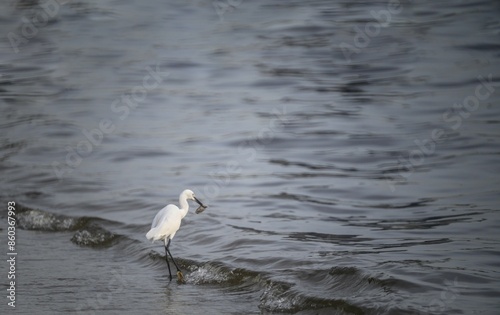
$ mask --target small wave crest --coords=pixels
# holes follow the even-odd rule
[[[176,258],[177,263],[185,270],[184,279],[187,284],[198,285],[214,285],[222,287],[228,293],[240,294],[243,292],[254,295],[256,300],[259,301],[258,308],[264,313],[295,313],[304,311],[313,310],[319,314],[365,314],[366,309],[360,307],[353,302],[340,297],[327,298],[315,296],[314,292],[306,292],[302,290],[295,284],[280,280],[272,279],[272,275],[264,272],[258,272],[240,268],[232,268],[220,262],[213,262],[199,263],[194,261]],[[333,273],[339,276],[352,275],[354,268],[338,269]],[[154,260],[164,263],[165,256],[153,251],[148,256]],[[326,276],[331,270],[324,270]]]
[[[71,239],[72,242],[76,244],[81,246],[96,247],[108,247],[112,245],[114,240],[117,238],[117,235],[106,230],[98,226],[93,225],[81,230],[76,232]]]
[[[365,314],[365,310],[354,303],[341,298],[324,298],[312,296],[313,292],[307,294],[295,289],[293,284],[277,281],[272,281],[268,280],[262,292],[260,300],[259,308],[264,311],[274,313],[296,313],[308,310],[326,310],[326,314]]]
[[[76,244],[82,246],[95,247],[108,247],[113,245],[113,241],[117,239],[117,235],[105,229],[98,224],[99,219],[88,217],[70,217],[52,213],[36,209],[32,209],[22,206],[18,206],[18,210],[16,216],[18,227],[25,230],[59,232],[67,232],[76,231],[70,240]]]
[[[259,273],[239,268],[233,269],[227,267],[220,263],[210,262],[197,266],[191,266],[189,275],[187,279],[187,283],[200,284],[222,284],[233,287],[240,286],[249,282],[257,281],[262,277]]]
[[[377,291],[384,295],[390,294],[395,287],[404,287],[411,284],[395,279],[387,279],[383,276],[368,274],[355,267],[345,266],[340,266],[322,270],[290,270],[290,281],[279,279],[275,279],[271,273],[253,271],[240,268],[231,268],[220,262],[209,262],[201,264],[185,262],[185,268],[189,271],[186,276],[187,283],[199,285],[218,285],[228,292],[239,294],[243,292],[253,294],[259,302],[258,306],[263,314],[272,313],[300,313],[312,311],[316,314],[375,314],[379,311],[362,305],[362,299],[359,292]],[[312,282],[321,284],[325,291],[319,292],[311,290]],[[292,282],[292,279],[303,279],[298,282]]]
[[[40,210],[31,209],[24,207],[18,207],[17,214],[16,213],[17,224],[19,228],[27,230],[48,231],[74,231],[88,224],[89,218],[81,217],[83,218],[75,218],[54,214]]]

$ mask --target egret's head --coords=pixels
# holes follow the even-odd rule
[[[184,190],[182,194],[186,197],[187,200],[193,200],[197,202],[203,209],[208,207],[204,205],[203,204],[200,200],[196,198],[194,192],[191,190],[187,189],[185,190]]]
[[[185,196],[187,200],[195,200],[195,195],[193,191],[188,189],[187,189],[185,190],[184,190],[182,194]]]

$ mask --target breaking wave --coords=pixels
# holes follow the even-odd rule
[[[81,230],[80,230],[75,233],[71,239],[72,242],[76,244],[81,246],[98,247],[107,247],[112,245],[114,240],[116,240],[118,236],[117,235],[106,230],[98,226],[93,225]]]
[[[103,221],[102,219],[87,217],[71,217],[52,213],[36,209],[32,209],[19,205],[18,206],[16,217],[18,227],[25,230],[56,232],[75,232],[71,239],[72,242],[78,245],[98,248],[111,246],[118,237],[118,235],[111,232],[100,226],[99,222]]]
[[[363,306],[362,300],[348,298],[339,293],[335,295],[335,287],[340,291],[345,292],[341,287],[340,282],[348,281],[354,287],[349,289],[361,291],[366,290],[377,290],[386,294],[391,291],[389,287],[394,284],[365,274],[353,267],[336,267],[326,270],[302,271],[305,278],[312,272],[318,274],[312,278],[319,277],[327,278],[336,285],[327,289],[332,297],[326,297],[316,292],[309,292],[298,283],[274,279],[271,273],[260,272],[239,268],[232,268],[220,262],[215,261],[203,263],[184,259],[176,258],[177,262],[184,271],[184,279],[187,284],[198,285],[217,286],[228,294],[249,294],[253,295],[262,314],[280,313],[291,314],[356,314],[377,314],[378,310]],[[158,267],[164,267],[165,256],[152,250],[149,254],[149,258],[158,263]]]
[[[91,218],[74,218],[66,216],[53,214],[45,211],[32,209],[21,206],[18,205],[16,216],[17,222],[17,226],[22,229],[28,230],[47,231],[74,231],[88,224]]]

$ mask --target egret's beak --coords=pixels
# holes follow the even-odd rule
[[[207,207],[208,206],[204,205],[203,204],[200,200],[195,197],[194,196],[194,200],[201,206],[196,209],[195,213],[198,214],[204,211]]]
[[[205,208],[208,206],[203,205],[203,204],[200,200],[195,197],[194,196],[194,200],[201,206]]]

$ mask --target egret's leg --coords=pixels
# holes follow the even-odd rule
[[[177,275],[179,279],[179,281],[184,281],[183,275],[180,269],[174,259],[169,249],[170,243],[171,240],[169,238],[166,248],[166,252],[170,255],[171,259],[175,266],[177,270]]]
[[[169,277],[170,281],[172,280],[172,276],[170,267],[168,259],[168,248],[169,247],[165,246],[166,254],[166,261],[168,268],[169,273]]]

